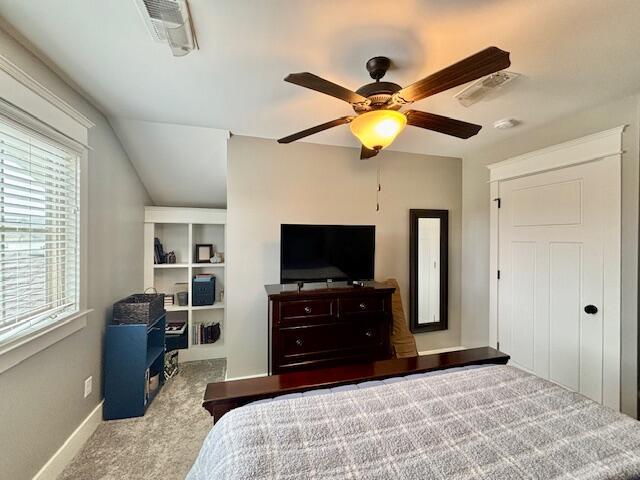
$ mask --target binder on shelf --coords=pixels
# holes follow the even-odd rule
[[[221,332],[219,321],[215,323],[206,325],[204,324],[194,325],[194,344],[213,344],[220,338]]]

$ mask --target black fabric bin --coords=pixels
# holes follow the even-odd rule
[[[134,294],[117,302],[113,306],[113,324],[147,324],[152,323],[165,313],[164,304],[164,294]]]
[[[215,300],[215,277],[213,277],[207,281],[197,281],[193,278],[192,285],[192,306],[196,306],[213,305]]]

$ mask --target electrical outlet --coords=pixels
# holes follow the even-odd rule
[[[92,390],[92,376],[90,376],[85,380],[84,385],[84,398],[86,398],[91,394]]]

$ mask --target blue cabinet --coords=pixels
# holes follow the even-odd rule
[[[103,410],[103,416],[105,420],[119,419],[142,416],[164,384],[165,329],[166,313],[149,324],[128,324],[108,325],[106,330],[105,349],[104,393],[105,399]],[[149,389],[150,379],[157,377],[157,388]]]

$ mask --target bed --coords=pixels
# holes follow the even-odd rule
[[[507,365],[481,365],[416,374],[265,399],[233,410],[223,415],[206,438],[201,451],[188,476],[188,480],[305,479],[370,479],[583,478],[587,479],[640,478],[640,423],[554,384]]]

